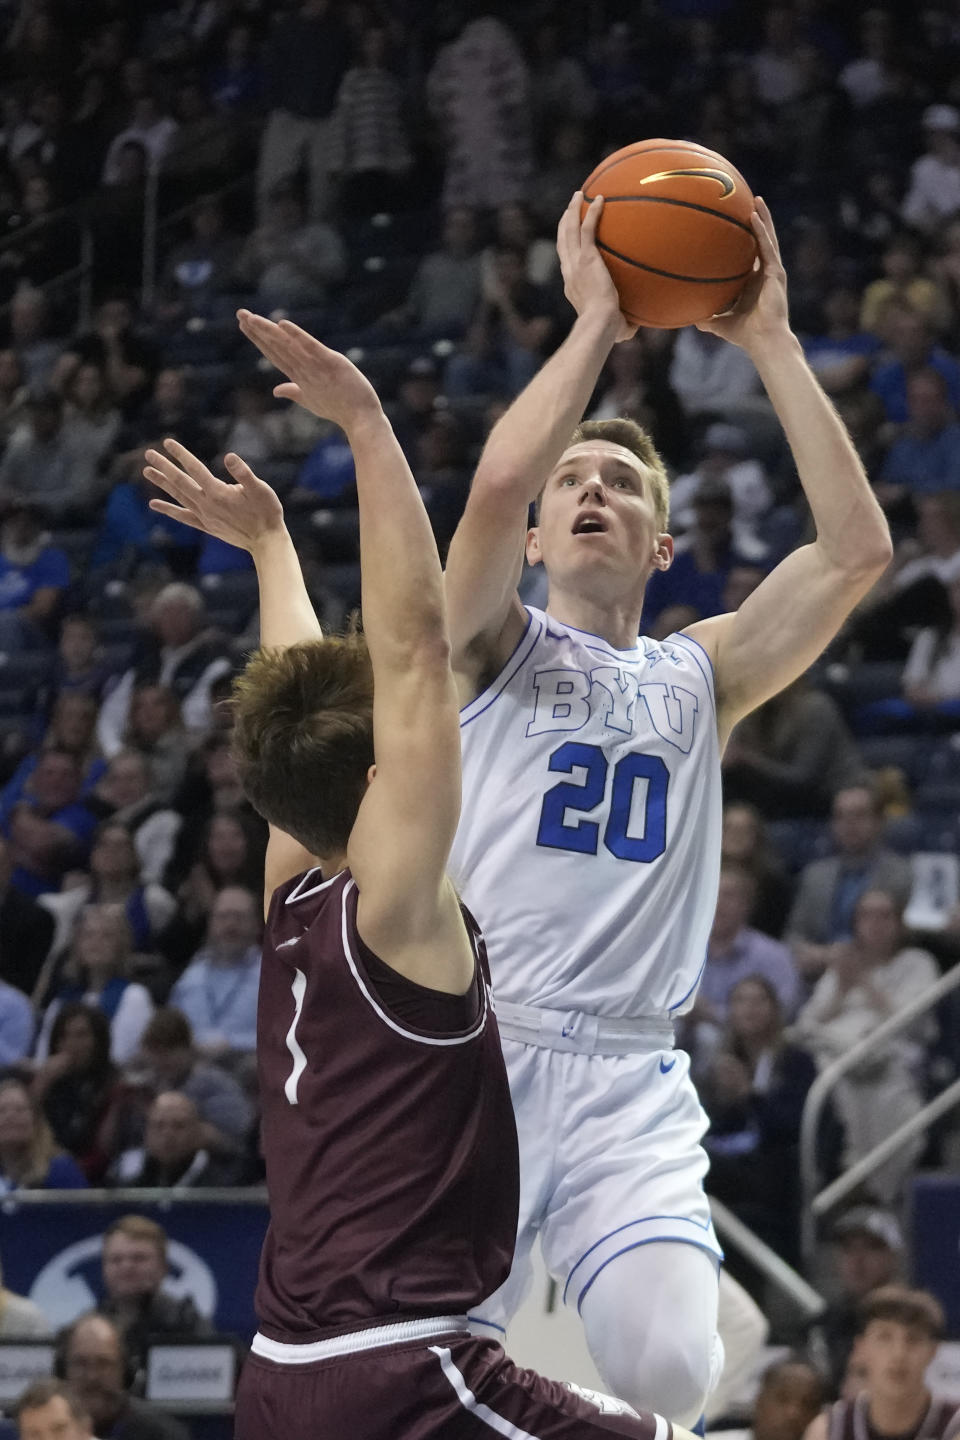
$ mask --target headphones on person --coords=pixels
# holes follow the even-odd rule
[[[71,1338],[78,1323],[90,1316],[99,1313],[95,1310],[87,1312],[59,1331],[55,1337],[53,1363],[53,1374],[56,1379],[67,1380],[67,1352]],[[139,1374],[138,1368],[129,1352],[121,1332],[118,1330],[122,1350],[123,1362],[122,1384],[125,1391],[131,1392],[136,1384]]]

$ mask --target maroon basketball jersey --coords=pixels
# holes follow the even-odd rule
[[[422,1030],[399,1018],[381,998],[370,972],[382,966],[361,943],[356,927],[357,887],[348,870],[324,882],[314,870],[279,888],[272,898],[264,947],[258,1010],[258,1065],[262,1107],[262,1132],[271,1217],[262,1255],[256,1305],[262,1333],[273,1339],[303,1343],[389,1319],[464,1314],[497,1288],[509,1273],[516,1231],[519,1185],[516,1127],[491,1000],[485,950],[471,917],[465,916],[478,962],[468,1028],[450,1032]],[[437,994],[399,979],[421,996]]]
[[[868,1395],[862,1393],[852,1400],[838,1400],[830,1409],[828,1440],[883,1440],[870,1423]],[[901,1436],[897,1440],[951,1440],[960,1433],[960,1409],[951,1401],[931,1396],[930,1405],[916,1428],[907,1435]]]

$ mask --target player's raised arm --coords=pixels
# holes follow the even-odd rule
[[[847,616],[884,571],[893,556],[889,530],[846,429],[806,362],[800,344],[789,328],[785,276],[771,216],[759,197],[754,222],[762,264],[733,312],[700,325],[746,350],[755,363],[788,440],[816,527],[816,541],[789,554],[735,613],[695,623],[688,631],[712,654],[717,674],[718,716],[722,741],[739,719],[802,674],[836,635]]]
[[[284,521],[281,503],[271,487],[257,477],[237,454],[228,454],[224,461],[234,483],[219,481],[197,457],[173,439],[164,442],[164,451],[148,450],[144,475],[171,498],[150,500],[152,509],[250,552],[258,577],[260,605],[260,636],[262,645],[273,650],[322,640],[322,631],[305,585],[300,564]],[[316,859],[291,837],[271,825],[265,864],[265,913],[276,886],[314,864]]]
[[[515,592],[522,566],[529,508],[566,446],[585,409],[613,344],[635,333],[621,314],[615,287],[593,239],[603,206],[598,197],[580,222],[581,193],[576,192],[559,222],[557,244],[566,295],[578,314],[568,337],[494,426],[481,455],[463,517],[450,544],[445,579],[454,668],[476,678],[494,661],[507,658],[526,621]]]
[[[364,633],[373,669],[375,770],[350,838],[347,859],[359,887],[358,924],[364,939],[388,962],[438,986],[465,989],[472,979],[472,963],[457,900],[444,872],[460,808],[460,751],[458,706],[451,668],[441,568],[433,533],[416,484],[372,386],[346,358],[325,347],[291,322],[275,323],[241,311],[241,329],[289,379],[274,392],[334,421],[344,430],[354,456],[359,510]],[[457,979],[451,982],[449,963],[452,948],[462,956]]]

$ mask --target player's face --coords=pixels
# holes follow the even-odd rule
[[[539,525],[528,535],[527,556],[531,564],[544,562],[552,582],[585,581],[603,576],[605,593],[620,589],[626,592],[647,579],[652,567],[666,569],[672,556],[672,541],[659,532],[651,473],[630,450],[608,441],[589,441],[570,447],[547,480],[541,500]]]
[[[860,1340],[859,1355],[867,1374],[867,1389],[879,1396],[898,1398],[922,1393],[925,1387],[925,1373],[936,1351],[936,1343],[919,1327],[888,1319],[876,1319],[869,1324]]]
[[[105,1286],[113,1300],[148,1294],[160,1287],[166,1273],[166,1262],[158,1247],[146,1239],[139,1239],[117,1232],[104,1243],[102,1258],[103,1273]]]
[[[800,1440],[805,1430],[818,1413],[821,1395],[821,1387],[816,1373],[806,1365],[787,1365],[771,1377],[763,1386],[755,1404],[754,1427],[755,1440]]]

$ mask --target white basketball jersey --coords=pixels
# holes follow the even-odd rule
[[[686,635],[673,635],[663,642],[640,638],[635,649],[617,652],[603,640],[530,608],[526,633],[501,673],[462,713],[463,806],[449,871],[485,936],[497,996],[512,1002],[619,1017],[681,1015],[693,1002],[715,909],[720,864],[721,788],[712,668],[705,651]]]

